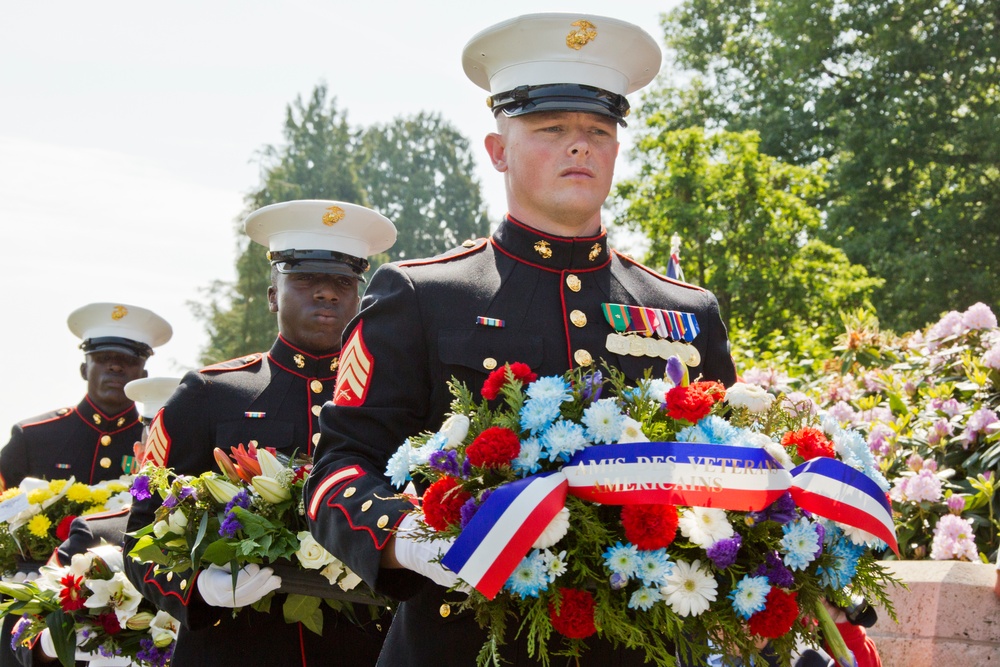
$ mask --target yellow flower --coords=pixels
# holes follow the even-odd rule
[[[40,488],[42,489],[36,489],[29,492],[27,497],[29,504],[38,505],[56,495],[49,489]]]
[[[106,486],[107,491],[112,494],[117,493],[128,490],[129,488],[128,486],[119,482],[110,482]]]
[[[106,509],[103,504],[96,504],[88,507],[84,509],[81,513],[83,516],[102,512]]]
[[[104,505],[110,497],[110,492],[106,489],[94,489],[91,494],[90,501],[97,504]]]
[[[92,497],[92,493],[90,489],[87,485],[80,483],[74,483],[68,490],[66,494],[67,499],[74,502],[83,503],[91,501]]]
[[[52,524],[48,517],[42,514],[35,515],[28,523],[27,527],[30,533],[35,536],[40,538],[44,538],[48,536],[48,531]]]
[[[67,483],[67,480],[59,479],[61,480],[53,480],[49,482],[49,489],[53,494],[57,494],[61,492],[65,487]]]
[[[6,490],[2,493],[0,493],[0,502],[4,501],[17,495],[20,493],[20,489],[17,487],[13,487]]]

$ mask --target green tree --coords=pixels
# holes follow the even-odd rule
[[[714,292],[730,326],[747,332],[752,342],[764,350],[774,344],[789,329],[808,329],[810,341],[831,343],[837,328],[831,317],[839,310],[863,305],[880,280],[869,277],[864,268],[850,263],[842,252],[814,238],[822,219],[816,203],[822,199],[826,186],[823,161],[807,167],[786,164],[759,152],[759,136],[753,132],[717,132],[710,134],[699,128],[672,131],[651,121],[638,140],[633,154],[639,163],[639,175],[618,185],[617,194],[624,204],[623,221],[652,240],[647,262],[663,268],[669,260],[671,235],[678,234],[682,242],[681,254],[687,279]]]
[[[398,243],[387,253],[370,259],[374,267],[386,261],[438,254],[461,243],[465,239],[489,232],[479,183],[473,178],[474,166],[467,139],[436,114],[422,114],[366,129],[352,128],[333,100],[328,100],[326,86],[318,85],[307,100],[297,99],[288,107],[282,146],[266,146],[261,152],[261,186],[247,195],[244,215],[266,204],[295,199],[332,199],[368,205],[387,216],[398,228]],[[267,310],[266,292],[271,274],[262,248],[248,242],[239,223],[235,231],[238,240],[237,279],[234,283],[216,282],[206,290],[207,301],[193,306],[195,313],[205,324],[211,340],[201,356],[205,364],[269,348],[276,334],[275,317]]]
[[[361,186],[353,162],[354,147],[359,139],[347,124],[346,115],[337,110],[336,99],[327,100],[327,87],[321,84],[316,87],[308,99],[297,98],[287,109],[283,135],[286,142],[280,146],[267,145],[259,154],[262,185],[247,195],[245,209],[236,225],[238,252],[236,267],[237,278],[234,283],[216,282],[206,290],[207,303],[193,305],[195,314],[205,323],[210,340],[202,354],[201,362],[207,364],[270,348],[277,333],[276,319],[268,309],[266,294],[270,281],[270,270],[264,249],[245,238],[241,221],[250,212],[268,204],[295,199],[331,199],[367,204],[364,190]]]
[[[874,296],[882,322],[896,328],[922,327],[944,310],[961,309],[978,300],[1000,306],[1000,293],[995,288],[1000,270],[1000,92],[996,0],[820,0],[816,2],[741,0],[689,0],[664,19],[665,37],[676,68],[690,71],[679,84],[663,86],[649,101],[652,115],[674,130],[694,125],[738,131],[754,128],[760,132],[762,152],[795,164],[808,164],[819,158],[828,158],[832,166],[823,238],[844,249],[850,258],[887,280]]]
[[[390,252],[395,260],[431,256],[459,245],[463,240],[487,234],[489,226],[478,182],[474,177],[475,165],[468,141],[461,133],[437,114],[420,113],[413,117],[399,118],[385,125],[376,125],[365,130],[358,150],[357,169],[371,206],[393,221],[398,231],[398,240]]]

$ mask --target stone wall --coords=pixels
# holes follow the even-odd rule
[[[907,583],[908,589],[894,588],[891,595],[899,621],[897,626],[883,609],[879,609],[879,621],[868,632],[877,645],[884,667],[1000,667],[1000,602],[994,592],[996,572],[994,565],[951,561],[886,561],[899,579]]]

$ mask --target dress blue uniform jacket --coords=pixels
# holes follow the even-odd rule
[[[217,468],[212,451],[218,446],[228,453],[231,447],[255,441],[260,447],[271,447],[285,454],[311,453],[318,438],[318,416],[321,405],[331,399],[339,356],[316,357],[296,348],[280,337],[267,354],[254,354],[187,374],[151,426],[145,457],[179,473],[197,475]],[[207,605],[196,591],[196,581],[189,577],[153,576],[153,566],[126,559],[126,574],[145,597],[183,623],[173,660],[174,665],[308,666],[319,665],[348,665],[355,667],[375,664],[388,618],[370,623],[367,609],[357,608],[358,620],[367,622],[361,629],[325,604],[322,638],[299,624],[285,624],[282,614],[283,595],[276,595],[271,604],[271,613],[260,613],[246,607],[234,618],[230,609]],[[160,498],[134,503],[127,530],[134,531],[153,522]],[[126,538],[126,554],[135,542]]]
[[[134,443],[141,439],[142,429],[138,413],[134,406],[117,415],[107,415],[95,406],[87,396],[77,406],[63,408],[20,422],[13,427],[10,440],[0,451],[0,475],[4,489],[16,486],[27,476],[50,480],[74,477],[77,482],[91,485],[106,480],[115,479],[131,471]]]
[[[606,350],[606,336],[614,331],[602,314],[601,303],[634,305],[694,313],[701,328],[693,343],[703,360],[690,377],[734,383],[735,372],[716,298],[705,290],[667,278],[608,248],[605,234],[583,239],[548,236],[508,218],[489,239],[483,239],[438,258],[383,265],[372,278],[358,317],[349,325],[334,402],[324,407],[314,471],[306,486],[307,512],[316,539],[379,592],[401,600],[379,663],[391,667],[411,665],[472,665],[486,637],[469,614],[458,614],[447,602],[445,589],[407,570],[379,569],[380,552],[411,503],[399,497],[384,474],[387,460],[408,436],[439,429],[453,399],[446,384],[453,376],[477,393],[490,370],[509,362],[526,362],[539,376],[560,374],[590,359],[596,365],[601,359],[622,370],[633,384],[650,368],[654,377],[663,377],[666,363],[662,358],[619,356]],[[612,649],[610,645],[593,640],[580,665],[642,665],[642,654]],[[514,665],[530,664],[522,642],[510,644],[502,655]]]

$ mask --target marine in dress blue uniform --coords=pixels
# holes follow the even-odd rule
[[[68,327],[80,340],[85,359],[79,370],[88,384],[88,392],[75,407],[64,407],[20,422],[13,427],[10,439],[0,452],[0,488],[16,487],[27,477],[53,480],[74,478],[78,482],[92,485],[102,481],[115,479],[130,471],[133,461],[133,445],[141,438],[142,428],[137,410],[123,390],[127,382],[146,375],[145,362],[153,353],[153,348],[165,344],[172,335],[172,328],[163,318],[147,309],[123,303],[92,303],[73,311],[68,318]],[[0,650],[0,667],[17,664],[17,659],[9,644],[11,630],[17,618],[9,617],[4,620]]]
[[[492,235],[435,258],[381,266],[373,279],[345,342],[334,400],[323,409],[315,469],[306,487],[307,513],[315,537],[377,591],[401,600],[379,663],[387,666],[473,664],[486,637],[473,618],[453,606],[463,597],[408,569],[400,569],[385,552],[395,549],[393,532],[412,505],[398,496],[384,474],[388,458],[409,435],[440,429],[452,399],[446,384],[453,376],[475,391],[491,371],[509,362],[526,362],[538,376],[561,374],[571,367],[595,367],[602,360],[620,369],[634,384],[648,369],[654,377],[664,375],[666,359],[648,355],[644,340],[623,350],[616,330],[604,315],[604,304],[692,314],[700,329],[685,349],[691,376],[731,384],[736,380],[726,332],[715,297],[703,289],[669,279],[610,248],[598,217],[611,180],[588,155],[601,143],[602,159],[612,163],[618,142],[608,148],[607,118],[623,124],[628,106],[625,97],[655,76],[661,55],[653,39],[633,25],[601,17],[556,14],[521,17],[482,32],[465,49],[465,66],[472,79],[491,91],[492,108],[505,125],[523,115],[545,112],[537,129],[565,150],[548,152],[558,164],[557,177],[569,175],[571,192],[583,180],[583,195],[595,195],[588,181],[604,178],[587,216],[591,232],[563,235],[541,230],[540,219],[519,218],[515,209],[531,212],[520,192],[547,197],[529,184],[534,173],[523,174],[525,157],[541,165],[537,155],[507,154],[491,149],[495,167],[507,173],[509,213]],[[578,661],[580,665],[640,665],[644,655],[590,640],[591,650]],[[514,665],[531,665],[523,638],[504,648],[503,657]],[[518,626],[512,619],[510,640]]]
[[[248,236],[268,247],[274,284],[268,293],[273,312],[279,313],[279,335],[269,352],[252,354],[188,373],[152,423],[144,457],[179,473],[196,475],[216,468],[212,450],[253,443],[287,454],[312,453],[319,436],[318,416],[324,403],[333,397],[342,329],[358,308],[357,284],[368,266],[367,255],[385,251],[395,241],[395,229],[387,219],[363,207],[332,201],[297,201],[272,205],[254,212],[244,221]],[[271,602],[271,613],[261,613],[245,606],[234,618],[232,609],[210,605],[201,596],[196,585],[197,572],[185,577],[156,576],[151,565],[126,560],[126,573],[147,599],[182,622],[173,664],[263,666],[310,665],[374,665],[389,619],[385,613],[372,621],[366,608],[356,608],[361,627],[324,604],[323,635],[319,636],[299,624],[285,624],[280,609],[285,597],[279,592]],[[309,339],[300,318],[312,319],[313,311],[323,311],[333,333],[322,336],[332,349],[307,349],[301,341]],[[128,526],[131,532],[152,523],[159,498],[134,503]],[[301,306],[289,301],[285,290],[297,280],[317,283]],[[343,279],[353,294],[335,297],[329,281]],[[126,539],[126,551],[135,541]]]
[[[6,488],[16,486],[27,476],[51,480],[74,478],[79,482],[90,484],[116,478],[130,471],[133,445],[141,437],[142,427],[134,404],[124,395],[124,385],[130,380],[145,376],[144,363],[153,353],[153,349],[167,342],[173,334],[170,325],[162,318],[147,309],[121,303],[94,303],[76,310],[69,316],[68,323],[72,332],[82,339],[81,348],[87,356],[80,372],[88,382],[88,393],[75,407],[64,407],[20,422],[13,427],[10,440],[0,451],[0,482]],[[103,362],[105,356],[111,360],[100,376],[90,370],[95,362]],[[126,361],[131,368],[125,369],[116,359]]]

